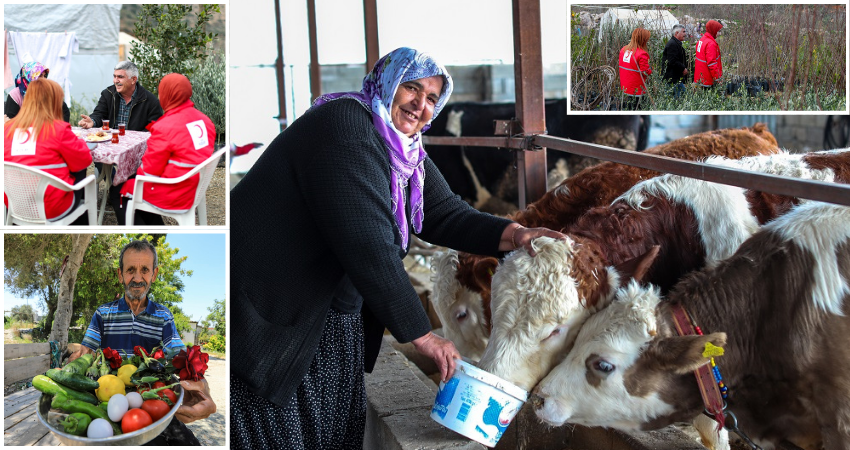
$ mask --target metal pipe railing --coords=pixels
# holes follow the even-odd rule
[[[547,135],[537,135],[529,138],[507,137],[425,137],[424,143],[431,145],[454,145],[496,147],[520,150],[528,150],[539,147],[640,167],[665,173],[669,173],[770,193],[850,206],[850,185],[808,180],[708,165],[702,163],[614,148]]]

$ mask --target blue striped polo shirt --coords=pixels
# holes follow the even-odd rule
[[[132,356],[134,347],[141,346],[148,352],[162,343],[167,356],[172,357],[181,350],[186,348],[176,329],[173,316],[167,308],[148,299],[146,308],[137,315],[133,314],[123,296],[118,300],[99,306],[93,316],[81,344],[93,350],[108,347],[121,353],[123,357]]]

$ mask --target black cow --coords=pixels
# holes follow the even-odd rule
[[[504,214],[516,209],[518,202],[518,193],[516,177],[516,155],[512,150],[481,147],[429,145],[427,149],[429,155],[444,175],[453,191],[471,204],[483,210]],[[567,115],[567,99],[545,101],[546,128],[549,135],[609,146],[640,151],[646,148],[648,136],[649,116],[589,116]],[[424,135],[429,136],[494,136],[494,120],[510,120],[516,116],[514,103],[493,103],[459,102],[447,105]],[[561,167],[561,180],[597,162],[597,160],[554,150],[547,150],[547,166],[550,171],[558,167],[557,162],[564,158],[567,167]],[[464,155],[470,163],[477,179],[484,188],[497,199],[498,207],[484,206],[485,199],[480,198],[471,174],[463,162]],[[557,182],[559,177],[555,176],[549,179]]]

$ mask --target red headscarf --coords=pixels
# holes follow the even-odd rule
[[[716,39],[718,31],[723,28],[723,25],[719,22],[715,20],[711,20],[707,22],[706,26],[706,30],[712,37]]]
[[[192,94],[192,85],[186,76],[178,73],[172,73],[163,77],[158,88],[158,93],[161,106],[164,112],[166,112],[175,107],[179,106],[189,100]]]

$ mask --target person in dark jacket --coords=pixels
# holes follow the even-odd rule
[[[132,61],[122,61],[115,66],[113,76],[113,85],[103,90],[94,111],[90,116],[82,115],[78,125],[83,128],[103,127],[103,120],[110,120],[109,127],[117,130],[119,123],[125,123],[126,130],[139,131],[145,131],[148,125],[163,115],[163,111],[156,96],[142,87],[138,82],[138,69]]]
[[[685,30],[684,26],[680,24],[676,24],[672,29],[672,36],[666,45],[663,51],[662,59],[665,69],[663,77],[665,81],[674,86],[675,97],[678,98],[684,93],[685,88],[684,81],[689,72],[687,66],[685,51],[681,42],[685,39]]]
[[[48,78],[49,72],[49,68],[38,62],[24,63],[14,81],[16,87],[9,92],[4,107],[4,114],[7,119],[11,119],[15,117],[20,110],[27,89],[30,83],[39,78]],[[70,118],[70,111],[63,99],[62,104],[62,117],[65,122],[69,122]]]
[[[423,53],[403,47],[382,57],[364,79],[362,91],[319,96],[312,108],[281,132],[231,193],[231,327],[240,331],[231,336],[231,444],[234,449],[272,448],[301,449],[363,449],[366,415],[364,371],[372,371],[386,327],[400,343],[412,342],[416,350],[435,362],[444,381],[451,377],[459,355],[453,343],[433,334],[426,314],[401,261],[408,251],[412,234],[429,242],[477,254],[497,256],[520,247],[531,249],[531,239],[541,236],[566,239],[562,234],[543,228],[525,228],[509,220],[476,211],[449,190],[448,185],[423,148],[421,134],[441,111],[452,91],[452,81],[445,68]]]

